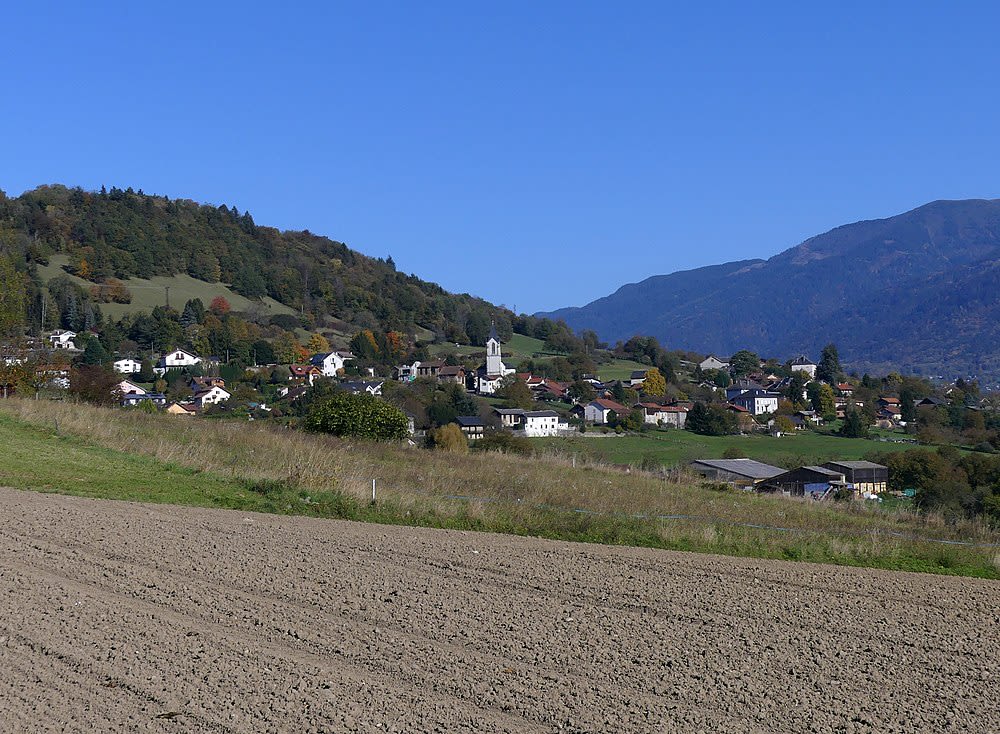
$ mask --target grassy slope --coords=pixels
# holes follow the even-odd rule
[[[836,459],[856,460],[873,451],[889,451],[906,450],[910,445],[845,438],[811,432],[803,432],[776,438],[764,435],[732,436],[704,436],[681,430],[667,430],[627,436],[532,439],[537,445],[556,452],[586,455],[619,464],[636,464],[649,457],[667,466],[685,463],[698,458],[722,458],[727,449],[736,449],[749,458],[784,466],[820,463]]]
[[[0,401],[0,440],[7,449],[0,470],[0,485],[109,498],[187,504],[440,527],[484,530],[607,543],[992,577],[1000,576],[996,549],[938,544],[921,538],[962,539],[996,543],[1000,535],[979,525],[948,526],[936,519],[854,505],[820,504],[734,492],[719,492],[683,482],[674,484],[641,472],[626,474],[593,466],[571,467],[564,461],[485,454],[459,456],[392,445],[357,444],[251,424],[145,415],[137,411],[108,410],[41,401]],[[373,509],[368,502],[372,477],[379,478],[379,505]]]
[[[516,333],[508,342],[502,345],[503,360],[511,367],[515,367],[520,360],[531,359],[537,362],[546,362],[555,356],[544,351],[544,341]],[[648,365],[628,360],[616,359],[597,367],[597,376],[606,381],[629,378],[634,370],[648,369]],[[450,353],[465,356],[478,353],[485,354],[485,348],[465,345],[457,347],[452,344],[437,344],[428,346],[433,357]]]
[[[166,304],[166,287],[170,287],[170,304],[176,308],[180,309],[187,300],[200,298],[206,307],[217,296],[225,297],[235,311],[246,310],[259,305],[240,295],[221,283],[210,283],[193,278],[183,273],[172,277],[158,276],[149,279],[133,278],[123,281],[130,290],[133,298],[131,304],[101,304],[101,311],[116,320],[126,313],[149,312],[156,306]],[[83,287],[89,288],[93,283],[68,274],[61,267],[69,262],[66,255],[54,255],[47,266],[38,266],[39,275],[44,283],[55,277],[66,276]],[[269,315],[294,314],[294,310],[268,297],[263,300],[263,307]]]

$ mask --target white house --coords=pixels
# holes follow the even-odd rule
[[[199,408],[203,408],[206,406],[220,403],[230,399],[232,394],[218,385],[213,386],[196,392],[193,397],[192,402]]]
[[[698,365],[702,371],[723,369],[721,370],[728,370],[729,366],[730,366],[728,361],[721,360],[713,355],[710,355]]]
[[[121,374],[134,374],[141,371],[142,366],[140,361],[130,358],[123,358],[114,362],[113,366],[116,371]]]
[[[384,380],[371,380],[369,381],[354,381],[341,383],[340,387],[349,392],[355,394],[367,393],[373,396],[381,396]]]
[[[354,359],[354,355],[348,351],[332,351],[328,353],[313,355],[310,360],[311,364],[319,368],[324,376],[329,377],[336,377],[340,371],[344,369],[345,362]]]
[[[479,394],[488,395],[494,394],[501,386],[504,375],[489,375],[481,374],[477,376],[477,391]]]
[[[792,371],[799,371],[806,372],[810,378],[815,378],[815,376],[817,365],[802,354],[791,362],[790,367]]]
[[[612,415],[624,417],[629,413],[628,409],[624,406],[612,400],[602,398],[598,398],[587,404],[584,408],[584,416],[585,420],[598,424],[605,424],[611,421]]]
[[[147,391],[138,385],[128,380],[122,380],[118,385],[118,389],[121,395],[143,395],[147,394]]]
[[[157,374],[162,375],[168,370],[173,369],[178,369],[195,365],[201,363],[201,358],[191,353],[181,349],[177,349],[166,354],[161,357],[154,369]]]
[[[665,406],[652,403],[640,403],[636,407],[643,411],[644,423],[652,425],[667,426],[672,426],[678,428],[684,428],[688,411],[687,408],[676,406]]]
[[[524,424],[523,429],[526,437],[539,437],[559,435],[560,432],[569,430],[568,424],[560,419],[557,412],[550,410],[543,410],[539,411],[524,411]]]
[[[632,387],[640,386],[645,382],[647,374],[647,370],[638,370],[632,372],[629,381],[629,385]]]
[[[163,406],[167,403],[166,398],[162,393],[150,393],[144,392],[141,394],[123,394],[121,403],[123,407],[134,407],[147,402],[157,406]]]
[[[394,368],[394,377],[397,381],[404,382],[411,382],[417,379],[419,369],[421,362],[416,360],[413,364],[407,364],[399,365]]]
[[[778,408],[778,402],[782,395],[764,390],[748,390],[731,399],[730,403],[745,409],[754,415],[758,415],[766,413],[774,413]]]
[[[74,340],[77,336],[77,333],[70,331],[57,331],[49,336],[50,344],[53,349],[77,350]]]

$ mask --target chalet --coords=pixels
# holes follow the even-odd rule
[[[819,366],[803,355],[801,355],[791,361],[790,368],[793,372],[800,371],[804,372],[811,378],[815,378],[816,370]]]
[[[195,392],[192,398],[192,403],[198,408],[203,408],[210,405],[215,405],[228,400],[232,397],[232,394],[224,388],[217,386],[203,389]]]
[[[340,387],[349,392],[355,394],[362,394],[366,393],[375,396],[381,396],[384,380],[371,380],[369,381],[353,381],[341,383]]]
[[[500,418],[502,426],[509,429],[520,429],[524,424],[524,416],[526,411],[522,409],[498,408],[494,408],[494,413]]]
[[[821,425],[823,421],[822,417],[814,410],[799,410],[792,416],[793,420],[796,418],[800,419],[803,424]]]
[[[843,471],[828,468],[821,466],[803,466],[767,479],[757,485],[758,491],[769,492],[780,492],[787,495],[796,496],[808,496],[819,499],[825,498],[831,491],[845,488],[849,485]]]
[[[189,379],[188,386],[191,390],[196,391],[216,386],[223,388],[227,387],[224,379],[220,377],[204,376],[196,376]]]
[[[691,463],[690,467],[693,471],[710,480],[728,483],[741,487],[749,489],[755,488],[760,483],[784,473],[784,469],[746,458],[737,459],[711,459],[697,460]]]
[[[490,395],[495,393],[500,387],[504,379],[504,375],[494,375],[476,374],[474,380],[475,388],[478,393],[484,395]]]
[[[647,370],[632,371],[629,380],[629,386],[634,387],[642,385],[646,381]]]
[[[666,406],[653,403],[638,403],[635,407],[643,412],[644,423],[651,425],[668,426],[672,426],[678,428],[683,428],[685,424],[688,411],[687,408],[676,406]]]
[[[283,386],[277,390],[279,399],[289,402],[293,402],[299,399],[308,393],[310,387],[302,385],[297,386]]]
[[[58,350],[76,350],[78,349],[74,341],[78,334],[71,331],[57,331],[49,336],[50,348]]]
[[[447,365],[441,360],[436,361],[421,362],[415,363],[416,371],[416,377],[425,378],[436,378],[440,370]]]
[[[170,352],[162,356],[154,367],[154,372],[161,376],[171,369],[180,369],[200,364],[202,360],[198,356],[184,350],[179,349]]]
[[[459,385],[464,388],[467,381],[466,369],[461,366],[453,366],[447,365],[440,368],[436,377],[440,383],[454,383]]]
[[[112,364],[115,371],[121,374],[134,374],[140,372],[142,368],[141,362],[132,358],[125,358],[117,360]]]
[[[470,441],[482,438],[485,434],[485,423],[479,416],[458,416],[455,420],[462,432],[466,437]]]
[[[593,386],[598,388],[603,387],[603,383],[596,375],[590,374],[584,374],[580,376],[580,381],[585,382]]]
[[[848,383],[841,383],[836,385],[836,389],[841,396],[848,398],[853,396],[855,388],[854,386]]]
[[[196,414],[197,410],[193,405],[184,403],[172,402],[165,408],[164,412],[171,415],[192,416]]]
[[[901,404],[899,398],[893,397],[887,397],[883,396],[878,399],[878,408],[892,407],[899,408]]]
[[[122,396],[129,395],[143,395],[147,393],[145,389],[135,383],[128,380],[122,380],[117,387],[118,391]]]
[[[544,384],[532,391],[536,399],[547,400],[561,400],[567,396],[568,389],[568,385],[552,380],[546,380]]]
[[[770,392],[763,390],[748,390],[733,398],[730,401],[733,405],[744,408],[753,415],[760,415],[766,413],[772,413],[777,411],[780,394]]]
[[[397,365],[393,370],[393,379],[400,382],[413,382],[417,377],[417,371],[421,363],[420,361],[417,361],[412,364]]]
[[[625,417],[628,413],[628,408],[612,400],[605,398],[598,398],[585,405],[585,419],[596,424],[606,424],[619,415]]]
[[[147,402],[151,403],[156,406],[163,406],[167,403],[166,396],[161,393],[150,393],[144,392],[140,394],[131,393],[123,395],[121,401],[121,405],[125,407],[134,407]]]
[[[888,470],[886,466],[867,461],[832,461],[822,464],[823,468],[843,473],[847,481],[860,496],[871,495],[877,495],[886,491],[888,482]]]
[[[915,407],[947,407],[951,404],[947,400],[933,396],[928,396],[915,402]]]
[[[892,424],[897,424],[902,422],[902,411],[900,407],[896,405],[881,406],[877,412],[877,420],[886,422]]]
[[[525,411],[524,416],[524,422],[523,429],[526,437],[535,437],[554,436],[569,429],[568,424],[559,417],[558,413],[552,410],[541,410],[539,411]]]
[[[730,366],[729,360],[725,360],[718,358],[713,355],[709,355],[706,359],[700,362],[698,366],[702,371],[715,370],[728,370]]]
[[[312,385],[315,379],[324,376],[321,368],[311,363],[309,364],[295,364],[289,365],[290,379],[305,381],[308,385]]]
[[[310,359],[310,364],[317,368],[322,376],[331,377],[335,377],[341,373],[345,366],[346,361],[352,360],[356,357],[349,351],[338,350],[325,353],[314,354]]]

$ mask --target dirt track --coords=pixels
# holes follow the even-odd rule
[[[1000,731],[1000,583],[550,542],[540,540],[110,502],[0,490],[0,731],[296,732],[301,731],[493,732]]]

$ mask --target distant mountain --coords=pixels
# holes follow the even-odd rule
[[[835,342],[845,363],[862,370],[896,369],[928,375],[975,375],[985,379],[1000,379],[1000,200],[936,201],[898,216],[846,225],[812,238],[767,260],[748,260],[652,277],[583,306],[538,315],[565,320],[574,329],[594,329],[602,339],[613,341],[639,334],[654,335],[669,347],[727,355],[743,347],[765,355],[788,358],[802,352],[817,357],[824,343]]]

